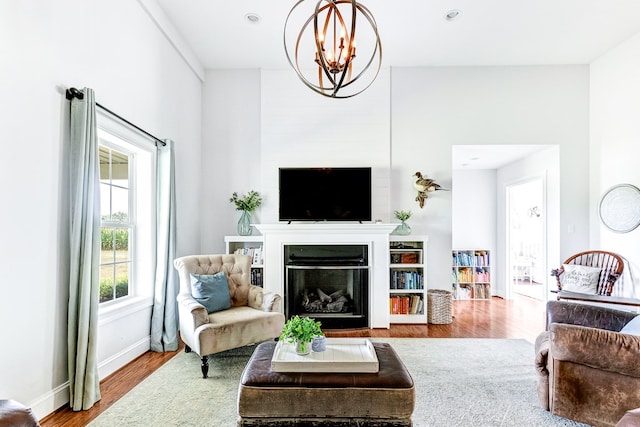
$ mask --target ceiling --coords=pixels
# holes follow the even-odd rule
[[[360,0],[375,17],[382,44],[382,67],[549,65],[588,64],[601,55],[640,31],[640,0]],[[283,47],[283,29],[288,13],[298,0],[234,0],[230,1],[210,0],[156,0],[205,69],[255,68],[280,69],[289,67]],[[453,169],[494,169],[524,157],[545,146],[503,146],[464,146],[453,150]],[[453,21],[447,21],[444,16],[452,9],[461,10],[461,15]],[[246,19],[246,14],[257,14],[261,19],[257,24]],[[309,0],[302,7],[310,8],[317,3]]]
[[[376,18],[383,49],[383,67],[527,65],[559,64],[587,64],[624,40],[640,31],[640,0],[361,0]],[[230,1],[210,0],[157,0],[159,5],[206,69],[225,68],[256,68],[275,69],[288,67],[283,47],[283,30],[286,17],[297,0],[234,0]],[[446,21],[444,15],[453,8],[463,12],[457,20]],[[249,22],[244,16],[249,13],[257,14],[261,18],[258,24]],[[305,7],[312,6],[316,2],[308,1]]]
[[[452,170],[459,170],[496,169],[513,162],[524,158],[536,152],[549,148],[549,146],[541,145],[454,145],[452,148]]]

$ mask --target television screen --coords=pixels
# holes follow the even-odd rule
[[[360,168],[279,168],[279,221],[371,221],[371,168],[358,167]]]

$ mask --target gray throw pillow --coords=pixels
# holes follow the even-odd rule
[[[206,308],[208,313],[212,313],[230,308],[230,296],[227,279],[223,271],[212,275],[205,275],[191,274],[191,287],[193,297]]]

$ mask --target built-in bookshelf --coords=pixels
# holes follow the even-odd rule
[[[224,238],[226,249],[226,253],[231,254],[238,254],[252,256],[251,277],[251,283],[257,286],[263,287],[264,267],[264,250],[263,246],[264,242],[263,236],[225,236]]]
[[[389,239],[390,272],[389,289],[389,301],[390,323],[427,323],[426,297],[426,248],[427,238],[423,236],[401,236],[391,235]]]
[[[483,250],[473,249],[471,250],[454,250],[452,253],[452,283],[453,297],[457,299],[487,299],[491,298],[491,259],[489,250]]]

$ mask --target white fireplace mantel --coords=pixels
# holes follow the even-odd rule
[[[284,297],[284,285],[285,281],[284,272],[284,246],[291,244],[358,244],[367,245],[369,249],[369,264],[370,270],[369,327],[374,328],[389,328],[389,322],[389,235],[398,224],[375,224],[371,223],[363,224],[326,222],[326,223],[257,224],[253,225],[264,235],[264,246],[263,250],[265,263],[264,280],[264,286],[266,290],[278,293]]]
[[[372,234],[386,234],[387,236],[396,228],[398,224],[364,223],[364,224],[321,222],[316,223],[294,223],[288,224],[284,223],[274,224],[257,224],[253,225],[264,235],[273,234],[292,234],[290,233],[301,234],[307,233],[314,234],[342,234],[344,233],[353,235]]]

